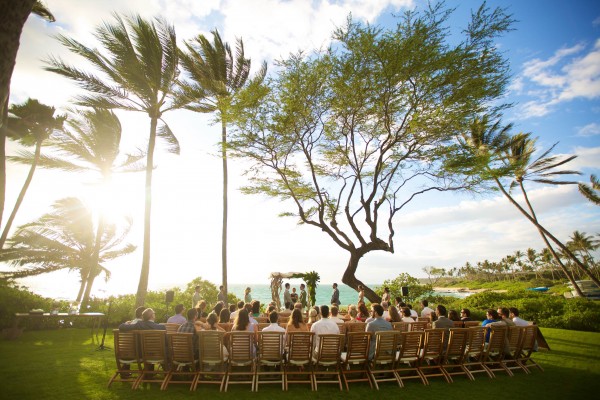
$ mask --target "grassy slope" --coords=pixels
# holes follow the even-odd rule
[[[16,341],[0,341],[0,399],[59,399],[63,400],[96,399],[196,399],[206,396],[216,396],[223,399],[270,399],[284,395],[286,399],[306,399],[309,390],[307,385],[291,385],[289,393],[283,394],[277,385],[261,386],[259,394],[252,394],[247,386],[234,386],[226,393],[219,394],[218,388],[201,386],[196,392],[189,392],[186,385],[171,386],[166,394],[154,386],[133,392],[127,384],[117,383],[107,390],[106,384],[115,366],[113,350],[96,351],[97,343],[92,341],[88,329],[66,329],[60,330],[27,332]],[[542,329],[553,351],[536,353],[534,358],[545,368],[544,374],[536,370],[529,376],[519,372],[515,377],[500,376],[493,381],[478,373],[475,383],[459,376],[452,385],[438,378],[433,378],[430,386],[426,387],[411,379],[402,390],[393,384],[383,384],[377,397],[411,399],[436,398],[464,400],[466,396],[483,396],[487,399],[522,399],[529,395],[546,400],[554,399],[587,398],[600,391],[600,333],[581,332],[552,329]],[[333,398],[364,399],[373,398],[376,394],[367,384],[351,384],[351,391],[341,393],[334,385],[321,385],[318,392],[310,395],[315,398]],[[112,336],[107,336],[107,343],[112,342]]]

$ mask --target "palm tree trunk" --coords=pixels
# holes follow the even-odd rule
[[[222,157],[223,179],[223,205],[222,228],[222,283],[224,290],[226,299],[228,294],[227,275],[227,230],[228,208],[228,179],[227,156],[227,149],[226,122],[222,118]]]
[[[547,247],[553,256],[553,257],[563,271],[574,288],[580,297],[584,297],[584,295],[580,288],[577,284],[573,276],[569,272],[558,255],[549,242],[546,236],[539,227],[537,232],[539,232]],[[532,217],[537,222],[537,217],[530,202],[522,181],[519,182],[524,198],[529,209]]]
[[[104,229],[105,225],[103,212],[101,212],[99,216],[95,240],[94,245],[94,250],[88,271],[86,282],[86,287],[85,292],[82,299],[80,303],[82,308],[82,309],[86,309],[91,291],[92,286],[95,278],[98,274],[98,267],[102,242],[102,237],[104,233]],[[105,181],[106,184],[106,178]]]
[[[528,214],[527,211],[522,208],[506,191],[498,179],[494,178],[498,186],[507,199],[531,222],[548,237],[555,243],[575,262],[579,269],[590,277],[590,279],[600,287],[600,281],[588,271],[586,268],[568,248],[560,241],[541,225],[540,225],[538,221]]]
[[[81,283],[79,291],[77,296],[76,299],[77,302],[81,302],[82,297],[85,289],[87,279],[86,278],[88,274],[89,273],[85,273],[85,278],[83,273],[81,276]]]
[[[35,0],[23,0],[19,1],[9,0],[0,0],[0,115],[0,223],[1,225],[5,203],[6,187],[6,153],[7,121],[9,101],[10,85],[12,75],[20,42],[20,37],[25,23],[31,12]]]
[[[5,243],[9,233],[10,229],[18,211],[21,205],[32,180],[35,171],[41,154],[42,141],[38,140],[36,143],[34,158],[32,163],[27,177],[16,201],[12,211],[7,221],[1,236],[0,237],[0,250],[3,249]]]
[[[147,155],[145,191],[144,233],[143,246],[143,256],[139,282],[136,297],[136,302],[135,307],[139,307],[144,305],[147,292],[149,277],[150,256],[151,222],[152,185],[153,161],[153,157],[156,141],[157,123],[159,119],[155,116],[151,116],[151,123]]]

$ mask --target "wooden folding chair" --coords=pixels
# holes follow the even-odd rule
[[[538,369],[543,372],[543,368],[536,362],[531,358],[532,353],[534,352],[538,328],[536,325],[530,325],[525,327],[524,326],[523,339],[522,346],[520,354],[517,360],[519,364],[523,367],[526,373],[530,373],[530,367],[534,367]]]
[[[424,322],[429,323],[431,322],[431,318],[429,317],[417,317],[416,323],[417,322]]]
[[[410,332],[404,332],[400,333],[399,341],[398,345],[399,349],[395,372],[402,388],[404,384],[403,380],[408,379],[413,379],[418,378],[425,386],[426,382],[418,369],[418,363],[423,342],[424,332],[420,331]],[[407,372],[414,372],[414,375],[403,375]]]
[[[395,331],[402,332],[408,332],[410,329],[410,324],[412,323],[401,321],[403,322],[394,322],[393,321],[392,326]]]
[[[443,355],[445,334],[446,334],[446,329],[425,329],[424,342],[422,348],[421,355],[417,364],[419,373],[421,374],[426,385],[429,385],[428,377],[442,376],[448,382],[450,382],[448,378],[441,367],[441,363]]]
[[[318,383],[338,383],[340,390],[343,390],[340,370],[341,362],[341,352],[344,346],[345,334],[324,334],[319,336],[319,345],[315,352],[313,359],[313,380],[315,390],[318,390]]]
[[[266,322],[268,323],[258,323],[258,330],[259,332],[262,331],[262,330],[270,325],[270,323]]]
[[[194,333],[172,333],[167,335],[169,353],[169,371],[160,389],[165,390],[170,383],[183,384],[190,383],[190,390],[194,390],[198,372],[198,360],[194,350]],[[174,376],[191,377],[187,380],[183,379],[172,380]]]
[[[254,343],[255,333],[246,331],[228,331],[225,336],[229,338],[228,343],[228,352],[229,350],[227,374],[225,380],[224,391],[227,391],[229,384],[250,384],[253,392],[255,385],[255,347]],[[236,377],[240,379],[231,379]]]
[[[464,321],[464,327],[467,328],[476,327],[480,327],[482,323],[481,321]]]
[[[179,328],[181,324],[173,323],[162,323],[159,325],[163,325],[166,327],[166,331],[168,334],[173,333],[177,333]]]
[[[138,348],[138,337],[137,332],[133,331],[125,332],[121,332],[117,329],[113,330],[115,358],[117,367],[115,374],[111,378],[108,383],[109,388],[114,381],[125,382],[131,382],[132,386],[138,379],[142,369]]]
[[[228,323],[217,323],[217,327],[218,326],[226,332],[232,331],[231,330],[233,325],[234,324],[230,322]]]
[[[474,380],[474,374],[482,372],[487,374],[490,378],[494,376],[486,369],[483,363],[484,356],[485,338],[487,328],[483,327],[480,325],[469,328],[469,335],[467,341],[467,345],[465,353],[465,357],[463,364],[469,371],[469,378]]]
[[[430,322],[426,322],[418,321],[417,322],[409,323],[409,328],[411,332],[415,332],[418,331],[424,332],[425,330],[430,328]]]
[[[143,330],[138,332],[141,345],[141,358],[143,365],[143,370],[140,376],[134,384],[132,389],[136,389],[143,383],[161,382],[161,387],[168,373],[168,361],[166,347],[166,331],[162,330]]]
[[[370,360],[369,372],[371,379],[377,390],[379,390],[379,382],[396,382],[401,388],[401,383],[395,373],[398,342],[400,332],[393,330],[391,331],[381,331],[375,332],[374,338],[375,342],[375,353],[371,361]]]
[[[454,327],[457,328],[463,328],[464,326],[464,322],[462,321],[453,321]]]
[[[364,381],[368,382],[371,388],[372,388],[369,372],[369,357],[370,344],[372,333],[370,332],[347,332],[347,351],[341,355],[342,361],[342,375],[347,390],[349,390],[348,382],[359,382]]]
[[[284,341],[285,333],[274,331],[260,331],[258,334],[258,352],[255,371],[255,391],[258,391],[259,383],[281,383],[282,390],[285,390],[285,376],[283,367],[284,361]],[[261,381],[261,377],[269,378]],[[261,368],[266,366],[267,370]]]
[[[285,382],[285,390],[287,390],[290,383],[310,383],[312,391],[314,388],[313,373],[312,366],[314,332],[292,332],[287,334],[287,342],[288,351],[286,361],[284,366]],[[300,377],[306,377],[309,379],[303,379]]]
[[[508,329],[506,325],[501,326],[499,325],[489,325],[490,333],[489,340],[484,349],[483,365],[494,378],[495,376],[494,372],[506,372],[509,376],[513,376],[513,373],[503,365],[505,343]]]
[[[196,381],[193,389],[195,390],[198,384],[218,384],[221,392],[224,387],[226,375],[227,360],[228,356],[225,349],[224,342],[224,338],[225,332],[216,330],[212,331],[198,331],[199,349],[199,369]]]
[[[501,361],[505,368],[512,371],[515,370],[521,370],[526,372],[526,369],[518,363],[518,358],[522,350],[525,328],[521,326],[508,326],[507,340],[504,357]]]
[[[362,322],[347,322],[345,323],[346,329],[346,333],[359,332],[365,332],[366,327],[366,323]]]
[[[452,375],[466,375],[470,380],[474,380],[468,369],[464,365],[465,354],[470,331],[466,328],[451,328],[449,330],[448,341],[441,364],[442,370],[446,375],[448,382],[453,383]]]

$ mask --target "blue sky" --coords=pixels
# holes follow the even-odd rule
[[[356,20],[383,25],[394,23],[391,15],[424,3],[404,0],[288,1],[264,0],[167,0],[91,1],[46,0],[58,21],[50,25],[33,16],[26,24],[12,82],[12,102],[20,102],[32,97],[61,109],[77,91],[70,82],[41,70],[41,60],[51,53],[78,63],[50,36],[59,33],[71,35],[88,44],[93,44],[92,28],[111,17],[111,12],[137,12],[147,17],[162,15],[174,24],[180,41],[217,28],[229,43],[242,36],[247,51],[257,66],[263,59],[270,63],[295,51],[327,46],[333,28],[342,24],[350,11]],[[506,6],[517,21],[514,30],[496,42],[510,60],[513,79],[506,100],[515,104],[503,120],[514,123],[516,129],[538,136],[540,150],[559,142],[554,153],[579,155],[570,166],[583,172],[580,181],[589,181],[590,173],[600,173],[600,3],[592,1],[490,1],[489,7]],[[182,110],[164,116],[182,144],[182,154],[178,157],[158,152],[154,186],[153,234],[150,289],[161,289],[184,284],[197,276],[220,283],[220,162],[218,155],[219,128],[208,119]],[[406,272],[420,277],[424,266],[459,267],[468,261],[497,260],[518,250],[543,248],[535,230],[503,198],[491,193],[480,195],[429,196],[412,205],[396,219],[396,254],[370,254],[362,260],[357,274],[364,282],[380,282]],[[323,282],[340,281],[348,256],[318,230],[296,225],[294,220],[276,218],[286,205],[257,196],[243,196],[236,189],[244,184],[242,162],[230,163],[230,199],[229,280],[233,283],[266,283],[270,271],[319,271]],[[113,195],[101,200],[116,212],[131,212],[136,224],[129,240],[139,246],[137,252],[108,266],[114,275],[107,284],[98,281],[96,294],[135,292],[141,263],[143,190],[143,175],[115,178]],[[575,229],[590,234],[600,233],[600,213],[578,194],[575,187],[530,187],[529,193],[544,225],[565,241]],[[92,178],[39,171],[16,223],[20,225],[42,214],[54,200],[77,193],[93,203],[98,197]],[[77,277],[73,274],[59,273],[26,281],[33,289],[52,295],[75,297]],[[125,148],[144,147],[148,123],[144,116],[121,113]],[[480,1],[447,1],[448,7],[458,7],[451,21],[453,35],[461,31],[472,8],[478,8]],[[8,208],[12,203],[27,171],[23,166],[9,166]]]

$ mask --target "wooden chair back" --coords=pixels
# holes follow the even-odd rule
[[[315,356],[313,360],[314,364],[313,377],[312,375],[315,390],[318,390],[318,383],[337,383],[341,391],[342,389],[342,382],[340,374],[341,352],[344,346],[345,334],[324,334],[319,336],[319,344]]]
[[[108,382],[108,386],[109,388],[114,381],[129,382],[134,383],[137,379],[139,372],[142,368],[139,354],[138,337],[137,333],[133,331],[127,332],[121,332],[117,329],[113,330],[114,342],[114,350],[117,369],[115,373]]]
[[[402,321],[400,322],[393,322],[392,325],[393,329],[400,332],[408,332],[410,329],[410,324],[412,323]]]
[[[190,390],[194,388],[198,369],[197,366],[197,358],[194,349],[194,333],[169,333],[167,337],[170,361],[170,370],[162,384],[161,389],[166,389],[170,383],[185,384],[190,384]],[[176,381],[172,379],[175,376],[182,377]]]
[[[477,327],[481,326],[482,322],[478,321],[464,321],[464,327],[466,328]]]
[[[217,330],[211,330],[209,331],[201,331],[197,332],[199,344],[199,372],[197,381],[193,389],[199,384],[218,384],[223,391],[226,373],[225,368],[225,364],[228,357],[225,349],[224,342],[225,332]]]
[[[464,321],[453,321],[454,327],[457,328],[463,328],[464,326]]]
[[[162,326],[163,324],[166,328],[167,333],[177,333],[178,330],[181,324],[173,323],[161,323]]]
[[[287,363],[294,365],[306,365],[311,363],[313,349],[314,333],[312,332],[292,332],[287,334],[288,350]]]
[[[416,321],[418,322],[409,323],[409,327],[410,331],[414,332],[417,331],[421,331],[423,332],[430,327],[430,322],[420,321]]]
[[[366,328],[366,323],[364,322],[346,322],[345,324],[347,333],[360,332],[364,332]]]
[[[229,322],[230,323],[217,323],[217,327],[218,326],[224,330],[226,332],[232,331],[231,330],[233,326],[233,323]]]
[[[138,332],[141,345],[141,357],[144,372],[151,371],[151,373],[142,373],[132,388],[137,389],[143,382],[161,382],[161,387],[168,373],[165,368],[168,364],[166,345],[166,330],[143,330]]]

